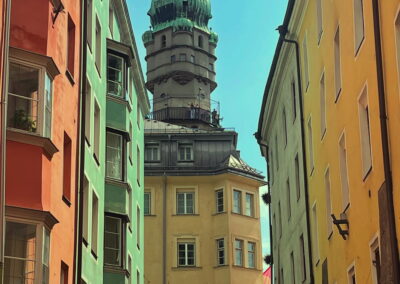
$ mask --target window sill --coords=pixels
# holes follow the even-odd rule
[[[117,274],[123,274],[128,277],[130,275],[127,269],[125,269],[120,266],[113,266],[105,264],[104,265],[104,271]]]
[[[262,270],[255,268],[251,268],[237,265],[233,265],[231,266],[235,269],[240,269],[253,271],[258,272],[262,271]]]
[[[73,76],[71,72],[68,70],[66,70],[65,74],[69,81],[70,81],[71,85],[75,85],[75,81]]]
[[[228,264],[224,264],[222,265],[218,265],[214,266],[214,269],[218,269],[229,268],[229,265]]]
[[[232,212],[230,213],[233,215],[240,216],[251,219],[258,220],[259,218],[252,216],[250,216],[238,213]]]
[[[174,214],[171,216],[200,216],[200,214]]]
[[[194,163],[194,160],[178,160],[178,163]]]
[[[154,160],[148,161],[150,160],[146,160],[145,163],[149,164],[154,163],[159,163],[162,161],[160,160]]]
[[[144,217],[157,217],[157,215],[153,214],[146,214],[148,215],[144,215]],[[173,214],[173,216],[174,216],[174,215]]]
[[[82,240],[82,244],[83,243],[85,247],[88,247],[88,242],[83,236]]]
[[[28,144],[36,146],[43,148],[44,152],[50,157],[50,160],[53,156],[53,155],[59,151],[50,138],[48,138],[41,136],[37,134],[26,132],[25,131],[12,128],[7,130],[7,140],[15,141],[16,142]]]
[[[172,267],[172,270],[201,270],[202,268],[203,267],[193,266],[179,266],[177,267]]]
[[[69,207],[71,207],[71,202],[68,198],[63,195],[62,198],[63,202]]]
[[[213,216],[224,215],[228,213],[225,211],[221,211],[223,212],[217,212],[211,215]]]

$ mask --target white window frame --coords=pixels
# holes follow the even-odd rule
[[[221,238],[216,240],[217,256],[216,254],[217,260],[217,266],[222,266],[226,265],[226,243],[224,238]],[[223,255],[223,256],[220,255],[221,251]],[[222,247],[221,245],[222,242]],[[221,261],[222,259],[222,263]]]
[[[127,80],[126,71],[127,73],[126,64],[126,59],[122,56],[118,55],[113,52],[107,52],[107,95],[113,97],[125,100],[126,98],[126,78]],[[121,84],[121,95],[115,95],[109,92],[109,84],[112,83]],[[108,62],[109,61],[109,57],[113,57],[119,59],[122,63],[121,70],[119,70],[115,68],[110,66]],[[121,72],[121,82],[115,81],[110,80],[109,75],[109,69],[114,70]]]
[[[178,146],[178,161],[181,162],[192,162],[194,159],[193,155],[194,153],[193,148],[194,148],[192,143],[179,143]],[[184,155],[183,160],[181,156],[181,151],[182,147],[184,150]],[[189,160],[187,156],[188,152],[187,153],[188,149],[190,151],[190,155]]]
[[[177,215],[191,215],[195,214],[195,192],[177,192],[176,195],[176,211]],[[183,201],[184,203],[183,212],[179,212],[179,201],[178,197],[179,195],[183,195]],[[188,212],[187,198],[188,195],[192,195],[192,212]]]
[[[144,192],[145,197],[147,194],[148,196],[148,212],[146,215],[146,209],[145,211],[146,207],[145,205],[146,203],[144,198],[144,215],[147,216],[151,216],[152,212],[151,207],[152,197],[152,193],[150,192]]]
[[[234,189],[233,191],[232,200],[233,198],[232,208],[232,212],[238,214],[242,214],[242,192],[240,190]],[[237,200],[238,202],[236,207],[236,198],[235,194],[237,193],[239,198]],[[237,210],[236,208],[237,206]]]
[[[354,263],[350,265],[347,271],[347,275],[348,281],[349,284],[353,284],[353,276],[357,284],[356,271],[355,263]]]
[[[160,160],[160,145],[157,143],[146,143],[145,146],[145,162],[159,162]],[[150,153],[150,155],[148,154]],[[149,151],[150,149],[150,152]]]
[[[243,251],[244,241],[241,239],[234,239],[234,265],[237,266],[243,267],[244,265],[244,258]],[[238,263],[237,258],[238,254],[240,254],[240,263]],[[240,246],[237,246],[237,244],[240,244]]]
[[[348,166],[348,151],[346,143],[346,135],[345,131],[343,131],[339,139],[338,145],[339,147],[339,156],[340,178],[341,183],[342,199],[342,210],[345,211],[349,208],[350,204],[350,196]],[[344,157],[342,157],[343,155],[344,153]]]
[[[116,132],[110,131],[106,131],[106,159],[108,156],[108,152],[111,150],[119,150],[120,154],[119,164],[120,168],[120,176],[112,176],[108,171],[109,167],[109,163],[113,163],[110,161],[106,160],[106,178],[108,178],[123,181],[125,177],[126,162],[125,155],[125,147],[126,141],[125,137],[121,134]],[[120,149],[109,146],[108,142],[108,138],[109,134],[111,136],[119,137],[119,143]]]
[[[215,191],[216,209],[216,213],[223,213],[225,210],[224,193],[224,189],[219,189]],[[222,194],[222,197],[218,195],[221,194]],[[222,205],[222,209],[220,208]]]
[[[122,267],[123,263],[123,250],[124,246],[123,241],[123,223],[122,219],[117,217],[106,215],[104,221],[105,223],[107,218],[118,220],[119,232],[115,233],[116,232],[110,232],[106,231],[106,226],[104,226],[104,234],[111,234],[118,235],[119,237],[119,248],[115,249],[116,248],[109,248],[105,246],[105,239],[106,237],[104,235],[104,255],[105,257],[105,252],[107,249],[110,250],[117,250],[119,253],[119,259],[117,264],[106,263],[106,259],[104,256],[104,264],[105,266]]]
[[[379,252],[379,258],[380,256],[379,262],[382,268],[381,254],[380,241],[378,236],[376,236],[370,243],[370,248],[371,262],[372,280],[373,284],[379,284],[378,274],[376,266],[376,259],[375,252],[378,248]]]
[[[358,99],[359,121],[361,154],[362,170],[362,176],[363,180],[366,178],[372,169],[373,160],[372,151],[371,129],[370,108],[368,92],[368,87],[365,85]]]
[[[9,58],[10,64],[9,69],[11,64],[15,64],[24,66],[24,67],[36,69],[39,71],[38,86],[37,113],[36,130],[35,132],[8,126],[8,121],[6,126],[11,129],[27,133],[34,133],[44,137],[47,137],[51,139],[52,128],[53,106],[54,97],[53,84],[54,78],[49,74],[44,66],[37,64],[35,64],[25,60],[17,58]],[[51,127],[49,136],[45,134],[46,113],[45,92],[46,76],[50,80],[51,92],[51,112],[50,125]],[[12,96],[17,97],[23,99],[27,99],[19,95],[8,92],[8,96]],[[10,81],[10,74],[9,79]]]
[[[51,235],[51,231],[43,223],[35,222],[28,220],[16,218],[10,218],[6,217],[5,227],[7,224],[7,222],[17,223],[25,225],[32,225],[36,227],[35,244],[35,253],[34,262],[35,270],[34,277],[35,275],[34,282],[36,284],[49,284],[50,279],[43,279],[43,269],[44,261],[48,262],[49,267],[51,253],[50,249]],[[44,237],[46,232],[48,233],[49,237],[48,258],[45,260],[44,252],[45,248],[44,241],[45,241]],[[21,258],[10,256],[6,256],[5,254],[4,258],[15,259],[19,260]],[[3,273],[5,279],[6,272],[5,267]]]
[[[195,241],[191,242],[179,242],[178,240],[177,249],[177,261],[178,267],[195,267],[196,265],[196,245]],[[180,264],[180,258],[179,254],[180,250],[179,246],[184,244],[184,248],[185,256],[184,255],[185,264]],[[189,264],[189,259],[188,254],[189,250],[188,246],[191,245],[193,246],[193,264]]]
[[[255,215],[255,209],[254,205],[255,201],[255,195],[251,193],[247,192],[245,194],[245,206],[244,215],[251,217],[254,217]],[[250,210],[250,214],[248,214],[248,210]],[[249,197],[250,199],[247,198]]]
[[[256,260],[256,255],[257,249],[256,251],[257,244],[254,242],[248,241],[247,244],[247,267],[252,269],[256,269],[257,265]],[[253,261],[253,266],[250,265],[250,259],[254,260]],[[253,245],[253,250],[250,250],[250,245]]]
[[[365,38],[365,30],[364,9],[364,0],[353,0],[354,26],[354,51],[356,56],[358,54],[363,42]],[[360,33],[360,37],[358,37],[358,33]]]

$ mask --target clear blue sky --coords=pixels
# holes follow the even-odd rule
[[[219,41],[217,49],[218,60],[216,66],[218,87],[213,93],[213,99],[221,102],[221,114],[224,119],[222,123],[224,127],[234,127],[239,134],[239,140],[238,147],[244,160],[252,166],[260,170],[265,174],[266,168],[265,160],[261,156],[259,148],[253,135],[257,130],[258,120],[264,89],[278,38],[278,32],[274,30],[282,23],[288,0],[211,0],[213,18],[210,23],[210,27],[219,34]],[[151,0],[127,0],[141,60],[143,71],[146,72],[145,53],[141,38],[142,34],[149,29],[150,22],[147,12],[150,6]],[[264,253],[269,242],[268,235],[266,206],[261,203],[262,213],[262,221],[263,247]]]

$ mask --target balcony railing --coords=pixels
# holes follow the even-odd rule
[[[182,107],[166,107],[166,108],[159,110],[153,112],[149,114],[147,118],[155,120],[164,121],[174,121],[178,120],[193,121],[198,121],[203,122],[217,126],[220,124],[219,113],[216,111],[210,112],[209,110],[205,110],[200,108]]]

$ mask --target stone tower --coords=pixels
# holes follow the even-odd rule
[[[208,23],[212,16],[210,0],[153,0],[148,14],[151,19],[151,29],[143,34],[143,39],[147,52],[147,88],[153,95],[153,109],[152,118],[160,121],[169,122],[193,128],[209,129],[214,128],[219,128],[219,104],[211,100],[211,94],[217,86],[215,79],[215,64],[216,60],[215,51],[218,40],[218,35],[209,28]]]

